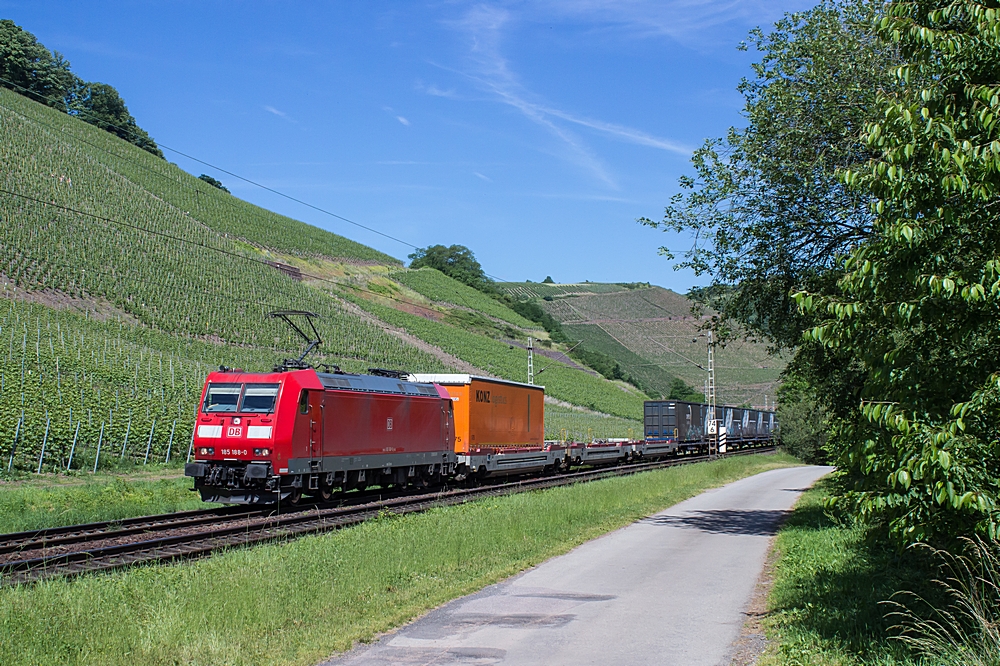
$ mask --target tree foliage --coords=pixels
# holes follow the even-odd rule
[[[706,145],[695,155],[696,177],[683,181],[662,222],[644,222],[671,231],[693,231],[697,243],[680,264],[711,275],[717,288],[703,294],[722,314],[718,327],[731,319],[774,345],[796,350],[782,395],[782,413],[799,445],[823,446],[840,471],[841,494],[837,501],[905,543],[928,540],[944,543],[978,531],[996,539],[1000,526],[1000,258],[1000,10],[996,1],[895,0],[884,4],[845,0],[784,17],[770,34],[754,33],[752,42],[763,54],[754,79],[742,83],[748,125]]]
[[[130,113],[117,90],[108,84],[100,83],[86,83],[80,82],[75,89],[68,107],[68,113],[109,132],[149,152],[162,158],[163,153],[145,130],[139,127],[135,119]]]
[[[676,266],[712,276],[715,288],[705,295],[726,295],[712,304],[721,308],[720,332],[725,332],[729,321],[779,347],[796,347],[809,320],[801,316],[790,297],[791,289],[819,289],[833,282],[839,271],[838,257],[870,235],[872,218],[866,195],[845,186],[837,177],[837,169],[868,159],[870,147],[859,139],[866,122],[871,121],[877,93],[894,85],[884,67],[896,59],[895,49],[876,42],[868,19],[873,11],[870,1],[824,2],[809,11],[788,14],[768,33],[752,31],[750,43],[762,56],[753,66],[755,77],[741,81],[738,89],[745,99],[746,127],[730,129],[725,139],[710,139],[692,156],[696,176],[681,178],[681,192],[673,197],[661,222],[642,218],[639,222],[666,231],[692,233],[696,243]],[[674,259],[672,251],[661,247],[661,253]]]
[[[1000,13],[996,2],[890,2],[877,26],[880,39],[898,46],[905,63],[893,71],[900,84],[895,92],[879,95],[879,119],[868,124],[862,137],[874,156],[864,165],[843,171],[842,181],[873,202],[872,236],[849,253],[839,285],[840,294],[800,292],[795,297],[804,312],[824,318],[808,332],[811,339],[838,354],[850,353],[863,372],[861,404],[854,417],[837,420],[833,433],[848,491],[842,501],[869,518],[885,521],[892,533],[904,541],[948,539],[978,530],[996,539],[1000,520],[997,505],[1000,450],[1000,214]]]
[[[826,445],[828,437],[828,427],[829,415],[820,397],[814,384],[808,381],[800,374],[793,373],[779,386],[777,398],[777,413],[780,424],[780,442],[793,455],[804,461],[812,463],[823,463],[827,461]]]
[[[0,21],[0,85],[78,117],[162,158],[163,153],[147,132],[139,127],[116,89],[107,84],[85,82],[71,71],[70,64],[58,51],[52,53],[31,34],[7,18]]]
[[[222,182],[218,180],[213,177],[206,174],[202,174],[198,176],[198,178],[212,186],[225,192],[230,194],[230,191],[224,186]]]
[[[24,30],[8,19],[2,19],[0,23],[0,76],[3,80],[0,85],[16,90],[20,88],[37,94],[38,101],[53,107],[63,107],[78,81],[70,69],[70,63],[58,52],[51,52],[40,43],[34,35]]]
[[[420,248],[407,256],[411,261],[410,268],[415,269],[427,266],[436,269],[449,276],[471,287],[488,294],[497,294],[498,292],[493,281],[488,277],[470,249],[461,245],[453,245],[446,247],[442,245],[433,245],[426,248]]]

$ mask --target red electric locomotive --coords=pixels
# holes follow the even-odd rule
[[[328,500],[335,489],[363,488],[369,485],[427,485],[453,473],[456,461],[452,401],[445,389],[431,383],[405,381],[403,373],[375,370],[369,375],[317,371],[301,363],[305,355],[320,343],[318,334],[304,354],[269,373],[252,373],[223,368],[207,376],[193,439],[195,462],[186,464],[185,475],[193,477],[204,501],[231,503],[298,503],[304,493]],[[298,312],[273,313],[287,321],[289,315],[310,315]]]

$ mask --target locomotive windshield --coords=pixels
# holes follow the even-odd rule
[[[203,407],[203,413],[274,413],[276,398],[281,384],[275,383],[250,383],[246,384],[234,383],[210,383]]]
[[[280,384],[273,384],[255,383],[246,385],[240,411],[244,413],[270,413],[274,411],[275,403]]]
[[[210,383],[206,395],[203,409],[204,413],[236,412],[238,406],[242,385],[237,383]]]

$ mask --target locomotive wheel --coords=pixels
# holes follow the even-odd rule
[[[301,503],[302,497],[302,488],[293,488],[286,501],[292,506],[296,506]]]
[[[320,484],[319,489],[314,495],[319,501],[327,502],[331,500],[333,493],[333,489],[325,484]]]

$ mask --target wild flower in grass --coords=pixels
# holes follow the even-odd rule
[[[971,666],[1000,666],[1000,544],[978,538],[965,539],[963,553],[957,554],[931,548],[933,556],[940,560],[941,578],[933,581],[941,593],[942,607],[912,592],[899,592],[886,603],[892,610],[887,616],[898,622],[893,628],[898,634],[898,639],[933,664]]]

